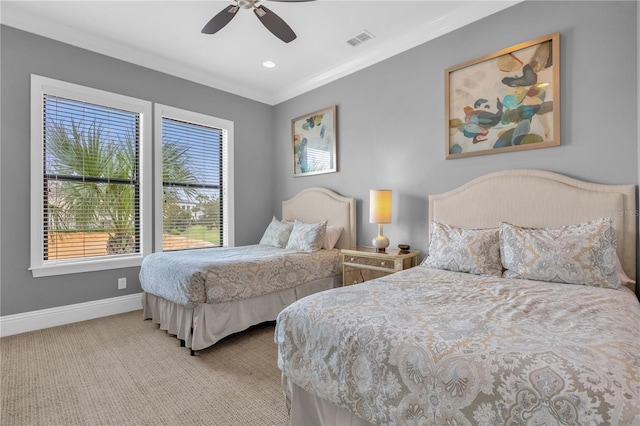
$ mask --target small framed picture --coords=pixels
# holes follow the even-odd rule
[[[336,105],[335,105],[295,118],[291,121],[292,133],[293,163],[293,173],[294,177],[336,172],[337,166],[336,146],[337,142],[336,131]]]
[[[445,70],[445,151],[447,159],[555,146],[560,145],[560,111],[559,32],[519,44]]]

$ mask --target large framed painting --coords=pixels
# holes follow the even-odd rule
[[[322,109],[293,119],[291,123],[292,131],[293,161],[293,173],[294,177],[334,172],[337,171],[336,147],[337,143],[336,132],[336,104]]]
[[[555,146],[560,145],[560,108],[559,33],[558,32],[519,44],[445,70],[445,113],[446,119],[445,150],[447,159]]]

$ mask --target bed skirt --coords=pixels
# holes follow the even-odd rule
[[[286,375],[282,374],[282,384],[286,399],[287,407],[290,411],[290,426],[297,426],[301,425],[310,426],[331,425],[350,426],[372,426],[372,424],[342,408],[330,402],[311,394],[288,380]]]
[[[185,342],[185,346],[194,350],[199,350],[209,347],[228,335],[244,330],[253,325],[275,320],[280,311],[295,301],[311,294],[340,286],[342,282],[342,275],[330,277],[309,282],[296,287],[257,297],[215,304],[201,304],[193,308],[187,308],[146,292],[142,294],[143,319],[149,319],[163,330]]]

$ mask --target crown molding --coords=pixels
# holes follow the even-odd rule
[[[87,50],[167,74],[250,99],[269,104],[273,96],[270,92],[256,87],[249,87],[244,83],[228,79],[204,70],[185,66],[170,59],[144,51],[135,47],[96,36],[92,34],[74,29],[24,12],[21,8],[12,6],[12,2],[0,2],[0,23],[4,25]]]
[[[399,38],[377,45],[375,49],[352,60],[344,62],[327,70],[305,78],[286,87],[274,94],[271,104],[277,104],[327,84],[411,49],[469,24],[519,3],[525,0],[513,0],[509,1],[479,1],[472,4],[459,7],[435,21],[430,21]]]
[[[459,7],[434,21],[429,21],[401,37],[379,44],[375,48],[353,59],[310,76],[306,76],[297,81],[273,91],[216,75],[204,70],[185,66],[170,59],[143,51],[137,48],[73,29],[24,12],[18,7],[11,6],[13,2],[1,2],[0,20],[2,24],[147,68],[270,105],[278,104],[351,74],[483,18],[512,6],[525,0],[502,0],[498,1],[476,1]]]

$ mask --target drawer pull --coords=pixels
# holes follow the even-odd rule
[[[352,262],[356,259],[353,257],[351,257],[350,260]]]
[[[381,261],[381,266],[385,266],[385,261]]]

